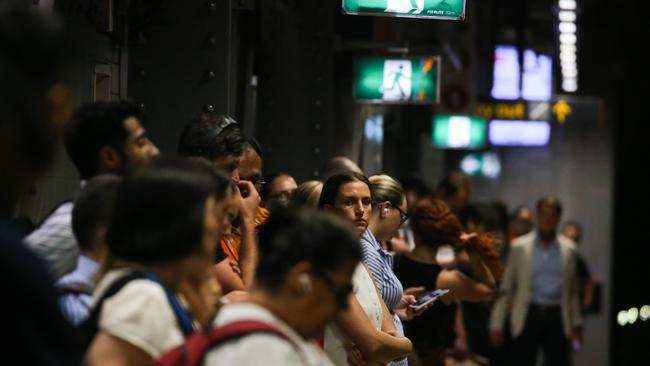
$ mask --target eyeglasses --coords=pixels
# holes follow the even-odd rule
[[[349,283],[345,285],[341,286],[337,286],[333,279],[326,275],[320,275],[319,278],[321,278],[328,288],[333,292],[337,306],[342,310],[347,309],[349,305],[348,300],[349,295],[353,292],[353,286]]]
[[[394,205],[393,207],[400,213],[400,226],[404,224],[409,218],[409,215],[405,212],[398,206]]]

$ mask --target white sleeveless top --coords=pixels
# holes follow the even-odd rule
[[[380,300],[377,293],[375,285],[368,271],[361,262],[355,270],[352,278],[352,282],[355,296],[373,325],[377,330],[381,329],[382,315],[382,308]],[[333,323],[326,327],[324,345],[325,351],[328,356],[336,366],[347,366],[347,349],[351,347],[353,343],[340,329],[340,328]]]

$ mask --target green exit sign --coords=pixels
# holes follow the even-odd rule
[[[476,116],[456,115],[436,115],[433,120],[432,133],[432,142],[435,147],[457,149],[475,149],[483,147],[486,141],[486,136],[487,124],[485,119]]]
[[[355,68],[354,97],[357,101],[371,103],[390,103],[427,104],[438,102],[439,98],[440,72],[440,56],[431,56],[429,57],[392,57],[388,58],[376,57],[361,57],[356,60]]]
[[[463,20],[465,17],[465,0],[343,0],[342,6],[344,13],[358,15],[391,16],[417,18],[426,18],[450,20]]]

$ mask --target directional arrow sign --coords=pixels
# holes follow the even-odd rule
[[[387,16],[420,18],[427,18],[451,20],[463,20],[465,17],[465,0],[343,0],[342,7],[344,12],[348,14],[359,15]]]

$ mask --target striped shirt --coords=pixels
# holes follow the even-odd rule
[[[393,271],[393,265],[394,259],[392,255],[383,249],[373,234],[370,230],[366,230],[360,239],[362,252],[362,258],[364,263],[372,274],[379,291],[384,301],[391,313],[393,308],[400,304],[403,293],[403,286]],[[393,320],[400,335],[404,335],[403,328],[401,321],[397,315],[393,313]],[[393,366],[403,366],[408,365],[407,359],[390,362],[388,365]]]
[[[72,272],[62,277],[55,285],[60,293],[58,301],[63,314],[70,323],[77,326],[87,318],[92,300],[92,295],[95,285],[92,279],[97,272],[99,268],[98,264],[86,256],[81,255],[78,261],[77,268]]]
[[[79,250],[77,242],[72,231],[72,218],[73,202],[65,202],[59,206],[45,219],[41,225],[24,239],[25,245],[40,258],[45,262],[47,270],[52,276],[53,280],[56,280],[75,269],[79,255]]]

